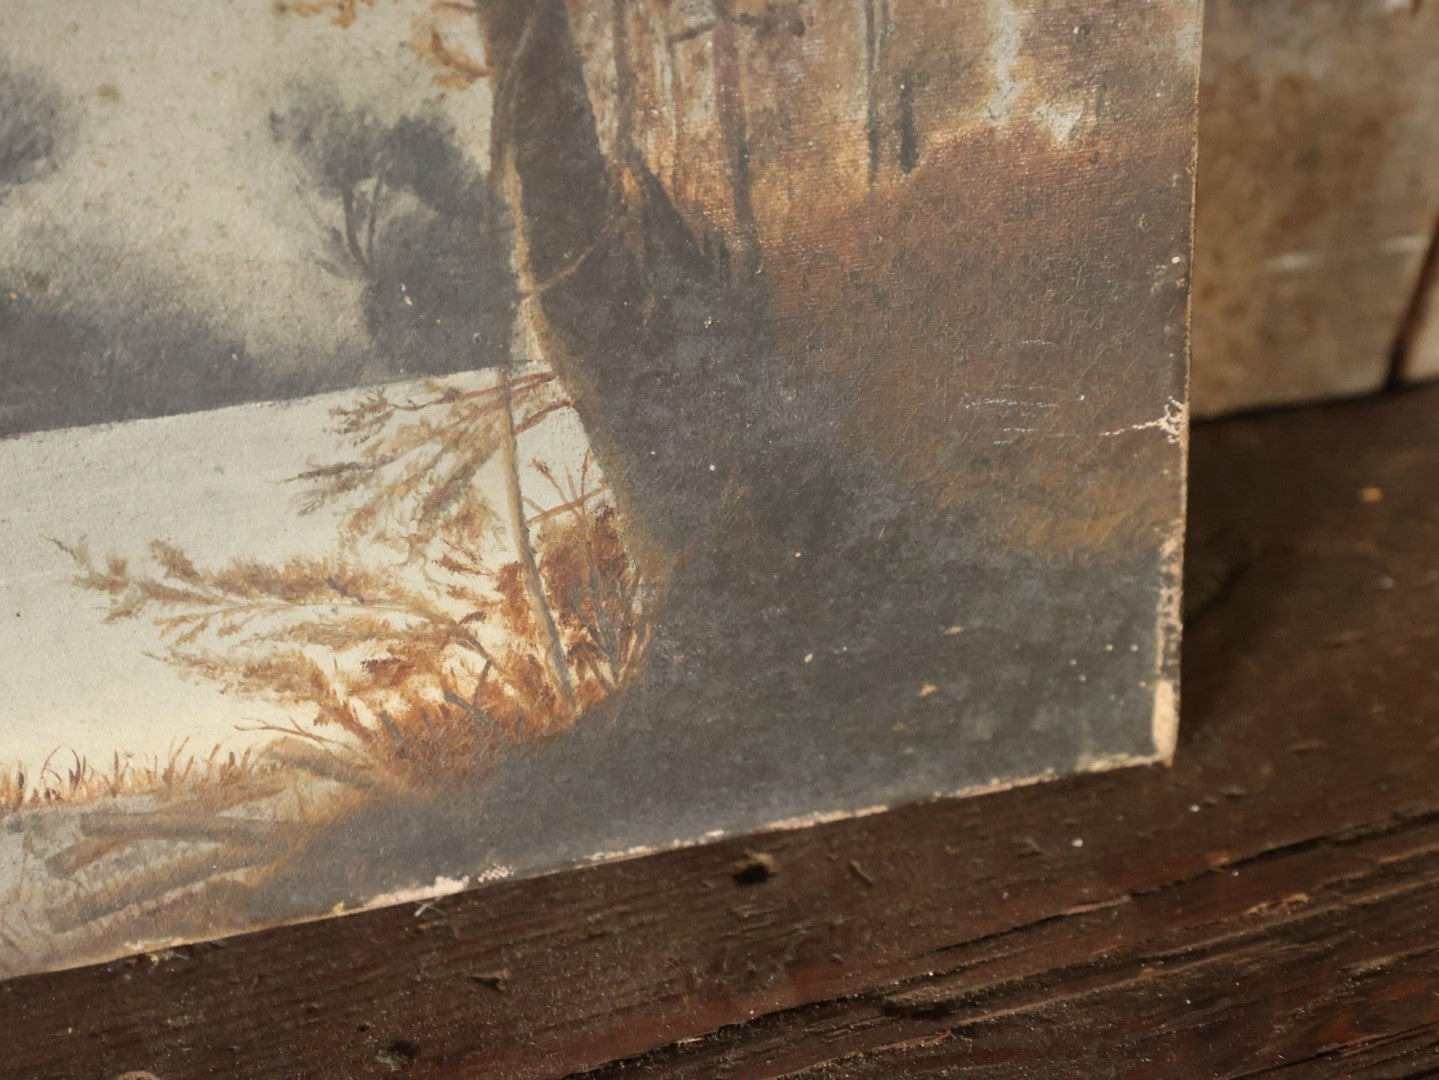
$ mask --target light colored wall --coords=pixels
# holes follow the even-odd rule
[[[1385,384],[1439,218],[1439,5],[1409,0],[1208,0],[1201,97],[1192,374],[1193,405],[1197,415],[1371,392]],[[1439,374],[1439,330],[1413,342],[1416,354],[1403,368],[1412,377]]]

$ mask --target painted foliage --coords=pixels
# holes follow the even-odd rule
[[[1173,741],[1197,4],[1189,0],[1066,0],[1062,3],[766,0],[315,0],[25,5],[0,3],[0,586],[9,661],[0,679],[0,973],[55,967],[736,832],[1169,755]]]

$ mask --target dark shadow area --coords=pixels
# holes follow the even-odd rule
[[[1184,656],[1185,681],[1181,752],[1219,726],[1245,685],[1231,676],[1239,670],[1268,665],[1276,693],[1290,693],[1298,714],[1310,705],[1324,669],[1347,663],[1356,650],[1372,656],[1374,640],[1392,640],[1395,658],[1418,645],[1412,610],[1436,578],[1431,558],[1427,565],[1415,544],[1437,525],[1433,486],[1439,463],[1433,446],[1439,426],[1439,390],[1425,387],[1360,400],[1281,410],[1202,424],[1196,428],[1191,446],[1187,576],[1189,597]],[[1314,637],[1300,641],[1297,626],[1313,627]],[[1372,683],[1368,677],[1352,681],[1355,693]],[[1368,706],[1356,700],[1356,717]]]

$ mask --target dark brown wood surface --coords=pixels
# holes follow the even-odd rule
[[[164,1080],[197,1077],[668,1077],[1392,1077],[1439,1074],[1439,387],[1348,404],[1225,422],[1194,432],[1189,616],[1182,739],[1174,768],[1131,769],[673,853],[70,972],[22,978],[0,987],[0,1076],[109,1079],[139,1069]]]

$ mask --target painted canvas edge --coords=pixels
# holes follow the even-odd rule
[[[687,848],[698,848],[747,836],[764,836],[844,821],[857,820],[904,807],[1023,789],[1064,776],[1098,774],[1137,766],[1172,765],[1177,746],[1181,696],[1180,649],[1182,634],[1183,551],[1187,519],[1192,358],[1194,225],[1198,149],[1196,127],[1203,16],[1197,18],[1192,78],[1194,97],[1190,123],[1189,212],[1183,235],[1189,258],[1185,283],[1182,400],[1154,422],[1177,446],[1179,500],[1175,526],[1160,548],[1160,583],[1157,590],[1156,660],[1150,728],[1153,754],[1116,754],[1084,759],[1064,773],[1052,767],[1034,776],[1002,777],[886,804],[783,818],[754,827],[718,829],[656,845],[597,852],[579,860],[514,875],[493,870],[472,876],[439,877],[430,883],[385,892],[357,905],[336,904],[333,908],[260,926],[217,927],[208,940],[241,938],[343,916],[432,901],[506,881],[526,881],[572,873]],[[15,978],[101,966],[136,955],[160,956],[167,950],[197,943],[191,935],[120,942],[113,950],[101,950],[76,963],[65,963],[22,974]],[[262,408],[274,403],[266,401],[227,406],[236,409]]]
[[[1158,746],[1154,755],[1117,754],[1088,761],[1070,773],[1051,768],[1036,776],[996,779],[919,798],[849,810],[822,812],[777,820],[757,827],[709,831],[699,836],[677,839],[667,844],[593,853],[578,862],[511,876],[491,871],[474,876],[437,877],[432,883],[388,891],[357,905],[338,904],[326,912],[277,920],[263,927],[219,927],[212,937],[198,941],[192,936],[131,940],[112,950],[102,950],[78,963],[58,965],[13,976],[17,979],[97,967],[140,955],[161,961],[167,951],[209,941],[231,941],[341,917],[357,915],[412,904],[422,904],[506,882],[530,881],[562,875],[581,873],[609,865],[651,857],[678,850],[702,848],[745,837],[762,837],[870,817],[907,807],[995,794],[1031,787],[1069,776],[1102,774],[1128,768],[1171,764],[1172,756]],[[1170,688],[1170,702],[1178,702],[1172,682],[1162,683]],[[1169,708],[1164,713],[1177,719],[1177,709]],[[1156,732],[1160,726],[1160,709],[1156,708]]]

